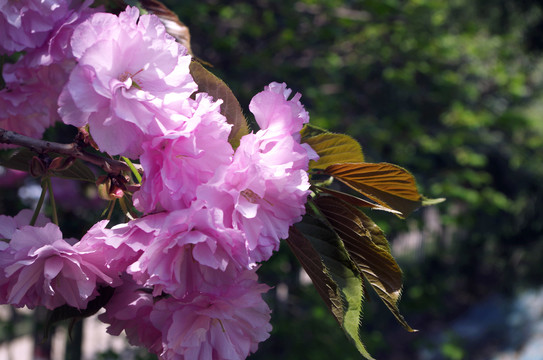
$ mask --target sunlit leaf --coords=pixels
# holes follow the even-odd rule
[[[359,207],[365,207],[370,208],[375,210],[379,210],[389,212],[400,215],[402,214],[398,211],[394,210],[366,200],[343,192],[338,191],[323,187],[317,186],[317,189],[322,192],[332,195],[335,197],[347,202],[352,205]]]
[[[308,138],[319,135],[323,134],[330,133],[328,130],[321,128],[311,124],[306,124],[302,129],[300,132],[301,136],[301,141],[304,142]]]
[[[190,72],[198,86],[199,92],[206,92],[211,95],[214,99],[222,99],[221,112],[226,118],[228,123],[233,125],[231,132],[229,136],[229,140],[234,149],[238,148],[241,137],[249,132],[248,126],[240,105],[238,101],[228,86],[220,79],[207,70],[197,61],[192,61],[190,65]]]
[[[326,133],[307,138],[304,141],[312,147],[316,151],[319,156],[318,161],[311,161],[309,165],[309,169],[324,169],[331,165],[342,163],[352,163],[363,162],[364,158],[360,144],[356,140],[349,136],[344,134]]]
[[[327,306],[343,329],[347,337],[353,342],[360,353],[368,359],[373,359],[365,348],[360,338],[360,330],[362,311],[362,304],[364,292],[364,283],[358,271],[350,259],[341,241],[329,227],[317,219],[307,216],[302,221],[291,228],[287,243],[312,280],[315,287]]]
[[[430,198],[423,197],[422,202],[422,206],[430,206],[438,204],[443,202],[447,200],[444,198],[428,199]]]
[[[321,196],[314,200],[315,204],[330,223],[343,242],[350,256],[369,283],[396,318],[408,331],[414,331],[407,323],[399,311],[397,304],[401,295],[402,283],[402,271],[391,254],[389,244],[380,228],[360,210],[343,201],[332,196]]]
[[[341,181],[371,199],[388,208],[401,212],[402,216],[406,216],[422,205],[422,197],[417,188],[414,177],[406,170],[396,165],[385,163],[346,163],[332,165],[325,169],[324,173],[328,174]]]

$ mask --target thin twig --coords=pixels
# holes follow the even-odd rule
[[[130,167],[124,162],[112,159],[104,158],[100,156],[84,152],[80,148],[76,143],[65,144],[36,139],[7,130],[0,128],[0,143],[17,145],[26,147],[38,153],[47,153],[52,152],[75,157],[98,166],[108,173],[113,174],[117,174],[123,171],[131,171]]]

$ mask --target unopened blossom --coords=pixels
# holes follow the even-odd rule
[[[134,204],[141,211],[148,213],[160,209],[172,210],[188,208],[195,199],[197,187],[211,179],[217,169],[230,163],[232,158],[233,150],[228,141],[231,125],[227,124],[225,117],[219,113],[221,101],[213,102],[211,97],[204,93],[198,93],[192,104],[192,113],[188,119],[180,123],[178,128],[166,131],[164,135],[155,137],[143,144],[144,151],[140,158],[144,171],[144,176],[141,189],[134,194]]]
[[[270,319],[270,310],[261,295],[269,289],[266,285],[258,284],[255,272],[251,270],[243,270],[233,278],[228,271],[215,273],[216,283],[210,292],[202,291],[192,293],[183,298],[167,297],[156,302],[150,315],[151,321],[156,328],[162,331],[163,352],[159,354],[161,359],[169,360],[186,359],[203,360],[207,359],[222,360],[241,360],[257,350],[259,343],[267,339],[271,330]],[[224,282],[220,283],[221,277],[225,277]]]
[[[81,309],[86,308],[87,303],[95,297],[98,293],[96,288],[98,284],[111,285],[117,281],[107,274],[107,269],[100,263],[93,262],[86,252],[81,251],[62,238],[62,234],[58,226],[49,223],[42,227],[30,226],[24,226],[14,231],[8,244],[0,253],[0,268],[3,274],[0,290],[4,292],[0,297],[5,302],[18,307],[26,306],[32,308],[40,304],[51,310],[65,304]]]
[[[32,49],[42,46],[49,37],[51,32],[71,11],[72,0],[46,1],[41,0],[7,1],[5,0],[0,2],[0,39],[0,54],[11,54],[15,52]]]
[[[139,9],[128,7],[119,16],[103,13],[94,14],[75,29],[72,38],[72,51],[78,63],[71,73],[70,78],[59,99],[59,113],[66,124],[81,127],[88,124],[92,137],[101,150],[113,155],[121,154],[133,158],[138,157],[143,151],[140,144],[156,136],[162,135],[165,129],[175,128],[179,118],[183,118],[184,104],[197,87],[189,73],[189,66],[191,59],[186,50],[165,32],[165,28],[155,15],[139,15]],[[168,107],[174,103],[175,111]]]

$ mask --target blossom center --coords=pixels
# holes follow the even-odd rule
[[[250,189],[246,189],[242,191],[241,190],[240,194],[251,203],[258,203],[256,202],[262,198],[257,194],[255,193]]]
[[[143,71],[143,68],[134,73],[135,74],[130,73],[132,72],[126,71],[120,75],[119,74],[118,80],[124,83],[125,82],[129,79],[131,80],[131,84],[128,88],[129,90],[132,86],[140,90],[142,89],[141,85],[141,79],[137,81],[136,82],[135,76],[139,74]]]
[[[212,318],[211,323],[212,321],[212,325],[213,324],[218,322],[219,323],[223,333],[226,333],[226,331],[222,322],[221,319],[217,318]],[[208,306],[211,307],[211,306],[212,305]]]

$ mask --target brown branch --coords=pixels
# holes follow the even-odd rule
[[[109,174],[117,174],[123,171],[131,171],[129,167],[126,163],[117,160],[104,158],[100,156],[84,152],[76,143],[65,144],[36,139],[7,130],[0,128],[0,143],[17,145],[26,147],[38,153],[47,153],[52,152],[77,158],[100,167]]]

